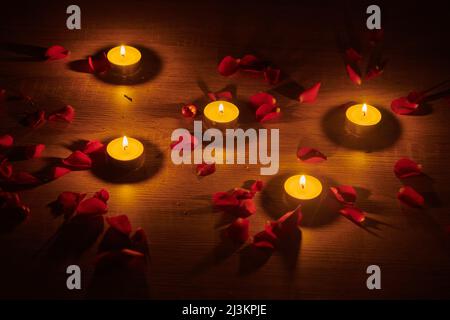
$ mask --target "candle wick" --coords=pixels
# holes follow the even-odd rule
[[[123,149],[125,152],[128,148],[128,145],[124,146],[123,145]]]

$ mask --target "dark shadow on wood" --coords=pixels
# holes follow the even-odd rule
[[[420,174],[422,175],[400,179],[403,184],[413,187],[417,191],[424,197],[426,206],[433,208],[440,208],[446,205],[446,201],[441,199],[434,187],[434,180],[429,176],[425,174]]]
[[[10,42],[5,42],[0,44],[0,51],[3,51],[3,53],[0,53],[0,61],[17,62],[22,62],[45,61],[45,53],[47,49],[43,47],[32,45],[22,44]]]
[[[266,264],[268,260],[269,260],[273,253],[272,249],[259,248],[249,245],[244,248],[244,249],[240,251],[240,257],[238,274],[244,276],[252,273],[256,271]]]

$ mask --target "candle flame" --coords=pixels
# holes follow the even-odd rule
[[[301,175],[299,182],[301,189],[304,189],[306,184],[306,179],[304,175]]]
[[[222,103],[220,103],[219,106],[219,113],[223,114],[224,112],[224,107]]]
[[[125,46],[123,45],[121,45],[120,50],[120,54],[123,58],[125,56],[126,52]]]
[[[367,112],[367,105],[364,103],[362,107],[362,110],[363,116],[366,116]]]
[[[124,149],[125,151],[128,147],[128,140],[126,136],[124,136],[122,142],[123,151]]]

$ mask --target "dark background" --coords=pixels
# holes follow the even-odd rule
[[[383,75],[358,87],[352,84],[346,74],[341,52],[343,42],[357,45],[364,38],[367,2],[349,1],[293,1],[211,2],[129,1],[78,1],[82,14],[82,30],[66,30],[66,8],[71,2],[40,3],[35,1],[4,2],[0,11],[0,87],[32,96],[43,110],[52,111],[70,103],[77,111],[76,121],[71,125],[49,124],[37,130],[21,127],[19,120],[29,107],[17,102],[0,105],[0,134],[13,133],[17,144],[45,143],[47,147],[43,158],[14,165],[32,171],[43,167],[53,157],[66,157],[76,140],[105,140],[125,134],[139,138],[146,143],[148,171],[139,181],[120,183],[96,171],[73,172],[58,180],[21,193],[24,202],[32,208],[31,217],[13,229],[0,233],[0,298],[141,298],[164,299],[220,298],[265,299],[450,298],[450,266],[448,238],[443,229],[450,224],[449,205],[449,103],[443,100],[433,102],[424,116],[389,116],[390,101],[415,89],[425,89],[450,78],[449,12],[445,2],[380,2],[385,39],[377,49],[389,62]],[[279,122],[263,125],[268,128],[280,128],[280,171],[278,175],[259,177],[259,166],[220,166],[214,175],[198,180],[191,166],[174,166],[170,159],[170,134],[175,128],[192,126],[181,117],[180,105],[193,101],[205,105],[204,90],[218,91],[228,86],[237,92],[243,127],[258,127],[243,101],[256,92],[270,90],[278,100],[284,116]],[[306,212],[301,241],[285,252],[277,252],[266,261],[248,255],[247,251],[228,247],[221,242],[217,227],[221,220],[220,214],[211,211],[211,193],[242,185],[244,181],[259,178],[267,183],[267,190],[256,197],[257,214],[251,218],[251,234],[261,231],[266,220],[277,218],[286,211],[281,199],[282,182],[285,177],[300,171],[321,177],[326,185],[349,184],[359,188],[358,206],[368,212],[370,226],[362,228],[335,213],[324,215],[323,210]],[[77,255],[63,248],[55,253],[50,249],[63,217],[53,217],[47,205],[63,191],[94,192],[103,187],[110,191],[109,214],[127,213],[134,227],[143,227],[150,238],[151,261],[144,275],[113,275],[99,282],[95,277],[93,262],[102,236],[88,249]],[[105,48],[122,43],[134,44],[144,48],[149,69],[143,82],[131,85],[118,85],[80,71],[74,62]],[[365,101],[385,110],[391,132],[364,146],[350,144],[336,133],[332,120],[335,110],[352,101]],[[239,56],[250,52],[271,61],[282,69],[283,77],[279,86],[271,87],[258,78],[239,75],[227,79],[216,72],[217,63],[227,54]],[[392,168],[396,160],[406,155],[422,164],[427,175],[414,182],[427,197],[427,208],[423,210],[404,209],[398,203],[395,195],[403,183],[394,176]],[[298,163],[295,153],[298,145],[314,146],[329,156],[328,161],[318,165]],[[72,291],[65,288],[65,268],[70,264],[79,264],[83,271],[83,291]],[[68,59],[52,62],[37,61],[42,49],[54,44],[63,45],[72,52]],[[301,105],[295,100],[302,87],[309,86],[322,80],[322,88],[316,104]],[[366,288],[366,267],[373,263],[382,268],[382,290],[370,291]],[[361,45],[365,65],[370,52],[364,41]],[[124,94],[133,98],[132,103],[124,98]]]

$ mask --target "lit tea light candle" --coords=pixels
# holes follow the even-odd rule
[[[375,129],[382,118],[380,111],[376,107],[365,104],[357,104],[352,106],[347,109],[346,114],[346,128],[349,132],[354,134],[359,135],[365,134]]]
[[[118,138],[113,140],[108,144],[106,149],[109,162],[116,167],[124,169],[136,169],[140,167],[143,163],[144,159],[144,147],[142,143],[136,139],[124,136],[122,138]]]
[[[210,103],[205,107],[203,112],[204,114],[205,125],[208,127],[215,127],[219,129],[224,129],[228,127],[233,127],[237,122],[239,114],[239,110],[237,106],[230,102],[226,101],[215,101]]]
[[[111,69],[112,71],[122,75],[131,75],[135,73],[139,70],[141,58],[141,53],[137,48],[130,46],[121,45],[113,48],[109,50],[107,54],[107,58],[111,65]]]
[[[291,197],[297,200],[309,200],[313,199],[317,197],[321,194],[322,190],[322,185],[320,181],[316,178],[312,176],[308,175],[295,175],[290,177],[285,181],[284,186],[285,192]]]

